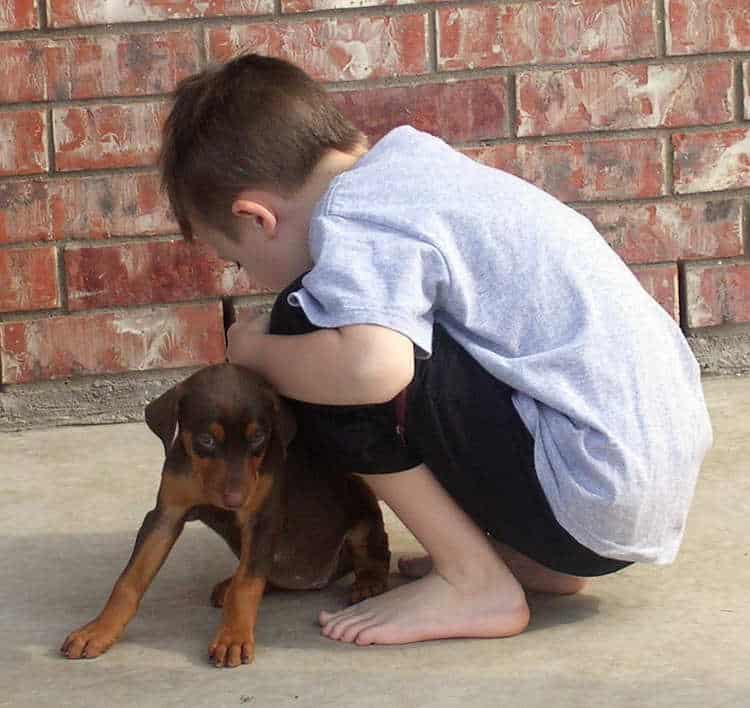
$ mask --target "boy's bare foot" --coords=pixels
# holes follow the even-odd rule
[[[588,579],[560,573],[547,568],[502,543],[493,540],[493,545],[510,570],[524,589],[529,591],[559,594],[575,594],[588,586]],[[421,578],[432,570],[433,563],[429,554],[415,557],[399,559],[398,566],[400,573],[406,577],[413,578]]]
[[[322,634],[332,639],[361,644],[398,644],[452,637],[505,637],[521,633],[529,622],[529,612],[522,589],[505,567],[497,567],[479,583],[472,585],[462,582],[453,584],[434,571],[413,582],[335,613],[321,612],[319,616]]]

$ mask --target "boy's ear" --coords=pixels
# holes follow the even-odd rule
[[[232,212],[234,216],[252,219],[267,237],[275,235],[277,224],[277,217],[274,209],[264,203],[265,201],[260,194],[252,192],[242,192],[235,199],[232,205]]]
[[[179,403],[183,395],[184,389],[182,383],[174,386],[146,406],[145,411],[145,420],[148,426],[161,440],[164,446],[165,454],[168,454],[178,435],[178,421]]]

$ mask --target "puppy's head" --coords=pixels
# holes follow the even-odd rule
[[[189,474],[200,488],[201,503],[232,510],[254,508],[270,488],[272,476],[282,462],[296,429],[292,414],[270,385],[262,378],[245,368],[228,364],[221,364],[205,368],[169,390],[146,407],[145,418],[150,429],[161,438],[165,448],[166,458],[165,469],[178,474]]]

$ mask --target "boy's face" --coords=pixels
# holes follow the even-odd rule
[[[251,219],[240,219],[240,228],[237,240],[230,239],[219,230],[194,221],[192,224],[194,237],[199,241],[207,244],[212,247],[220,258],[240,264],[258,285],[274,290],[282,290],[312,266],[310,260],[306,240],[295,234],[287,234],[278,229],[270,236],[260,224]]]

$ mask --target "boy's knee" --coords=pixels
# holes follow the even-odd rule
[[[289,335],[304,334],[320,329],[309,321],[301,307],[290,304],[288,299],[289,295],[302,287],[303,274],[283,290],[276,298],[270,315],[269,334]]]

